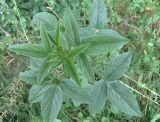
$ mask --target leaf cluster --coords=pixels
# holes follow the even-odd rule
[[[74,102],[78,102],[80,104],[88,104],[90,113],[96,113],[101,111],[104,107],[106,99],[109,99],[113,105],[114,105],[118,108],[123,112],[135,116],[140,116],[140,111],[138,105],[134,97],[128,88],[119,81],[122,76],[127,70],[130,64],[131,58],[131,53],[127,52],[120,55],[111,59],[104,68],[103,74],[103,78],[99,81],[95,81],[95,74],[92,68],[91,62],[88,59],[88,57],[94,57],[98,55],[102,55],[108,52],[112,52],[121,48],[125,44],[130,40],[122,36],[117,32],[111,29],[106,29],[106,23],[107,19],[106,8],[103,0],[93,0],[92,4],[91,4],[89,20],[90,26],[83,28],[78,26],[77,21],[69,7],[64,11],[64,16],[62,20],[58,20],[51,14],[47,12],[42,12],[37,14],[33,17],[33,21],[40,30],[41,43],[37,44],[33,44],[29,43],[12,45],[8,48],[12,51],[18,54],[30,57],[31,62],[30,69],[24,72],[20,73],[20,79],[32,85],[29,95],[29,101],[32,103],[41,102],[41,111],[43,119],[47,122],[51,122],[57,118],[59,112],[63,102],[65,102],[65,98],[70,99]],[[79,78],[78,70],[82,70],[83,74],[88,80],[88,84],[83,89],[81,86],[82,79]]]

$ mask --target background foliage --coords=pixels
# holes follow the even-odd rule
[[[39,35],[35,29],[33,29],[33,22],[31,21],[34,14],[43,11],[48,11],[54,14],[51,8],[61,17],[65,7],[69,5],[73,9],[75,9],[75,16],[78,11],[81,16],[77,17],[85,27],[88,23],[88,17],[87,15],[91,0],[43,0],[0,0],[0,81],[0,120],[7,122],[27,122],[31,121],[36,122],[41,122],[40,109],[39,104],[30,104],[28,101],[28,91],[31,87],[18,79],[18,75],[19,71],[24,71],[28,64],[28,59],[22,56],[15,55],[7,50],[7,45],[17,43],[22,43],[26,41],[26,37],[35,42],[39,40]],[[119,32],[123,35],[128,37],[131,41],[124,47],[122,51],[130,51],[133,53],[133,57],[130,69],[127,75],[136,80],[136,83],[129,79],[124,77],[124,81],[130,86],[145,95],[149,96],[151,99],[160,104],[160,97],[151,93],[149,90],[143,89],[146,87],[159,94],[160,94],[160,31],[160,15],[159,11],[160,7],[160,0],[151,1],[153,0],[130,0],[126,1],[122,0],[105,0],[108,12],[108,26]],[[70,103],[66,104],[62,109],[59,116],[59,120],[66,122],[69,121],[95,122],[99,121],[106,122],[123,122],[127,121],[146,122],[158,122],[160,117],[160,106],[141,96],[136,93],[143,116],[140,118],[131,118],[130,116],[120,113],[113,105],[107,105],[101,114],[94,115],[90,115],[85,106],[81,106],[76,108]],[[100,65],[93,67],[97,70]],[[105,57],[97,57],[102,59]]]

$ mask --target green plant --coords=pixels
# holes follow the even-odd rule
[[[88,104],[90,113],[97,113],[101,111],[104,107],[106,99],[109,99],[111,103],[123,112],[135,116],[140,116],[141,112],[140,111],[137,103],[134,97],[128,88],[119,80],[122,76],[127,70],[130,64],[131,58],[131,53],[127,52],[119,55],[111,59],[106,65],[101,68],[102,74],[100,77],[100,80],[95,80],[97,75],[92,68],[93,64],[92,59],[99,55],[105,55],[110,52],[114,51],[118,53],[117,49],[119,49],[130,40],[126,39],[128,38],[123,37],[117,32],[111,29],[105,29],[107,17],[105,5],[103,1],[93,0],[92,4],[91,4],[89,20],[90,26],[83,28],[78,28],[76,20],[69,8],[66,9],[64,16],[62,20],[58,20],[51,14],[46,12],[42,12],[37,14],[32,18],[34,22],[40,30],[40,34],[41,40],[39,44],[33,44],[29,43],[12,45],[8,48],[15,53],[30,57],[30,70],[20,73],[20,79],[32,85],[29,95],[29,101],[32,103],[41,102],[41,111],[43,119],[47,122],[51,122],[57,118],[59,112],[63,102],[67,99],[71,99],[74,104]],[[84,87],[81,87],[82,83],[84,79],[80,77],[80,73],[87,78],[87,82],[86,82]]]

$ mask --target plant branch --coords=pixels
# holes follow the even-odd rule
[[[123,76],[129,79],[137,84],[141,87],[146,89],[155,95],[160,97],[160,95],[155,92],[144,86],[139,83],[137,83],[139,82],[135,80],[124,74],[123,75]]]
[[[139,94],[145,98],[156,104],[160,106],[160,104],[157,102],[153,100],[147,96],[141,93],[135,89],[129,86],[121,81],[119,82],[121,83],[133,91]]]
[[[48,7],[45,7],[49,9],[50,9],[53,14],[55,15],[58,20],[62,20],[61,19],[58,15],[54,10],[53,8],[52,10],[52,8],[48,2],[47,0],[44,1],[47,3]]]

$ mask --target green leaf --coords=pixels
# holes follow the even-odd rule
[[[79,28],[79,32],[81,39],[81,40],[86,37],[93,35],[97,34],[96,33],[94,29],[90,27],[82,27],[84,28]]]
[[[65,31],[65,35],[66,39],[71,46],[78,46],[80,43],[80,36],[78,31],[78,27],[75,19],[70,9],[66,9],[64,17]]]
[[[49,86],[43,86],[37,85],[33,85],[31,89],[30,90],[29,97],[29,101],[32,103],[36,103],[41,101],[43,97],[44,93],[47,89]]]
[[[71,58],[72,58],[78,55],[84,51],[86,48],[87,50],[87,46],[88,48],[90,44],[86,43],[87,44],[82,44],[77,47],[76,47],[70,52],[68,57]]]
[[[129,41],[127,38],[121,36],[117,36],[101,35],[95,35],[87,37],[82,40],[82,43],[90,43],[90,46],[84,51],[90,54],[101,54],[106,52],[110,52],[120,48]]]
[[[38,72],[37,77],[37,83],[40,84],[43,82],[47,75],[49,75],[50,72],[55,68],[62,63],[63,60],[56,60],[51,62],[50,63],[48,58],[47,57],[42,64]]]
[[[136,100],[130,90],[124,85],[118,81],[113,81],[107,84],[108,87],[107,90],[107,95],[113,105],[114,105],[121,111],[127,114],[135,116],[140,116],[141,114],[138,104]]]
[[[107,20],[107,15],[106,11],[107,12],[105,4],[103,1],[104,0],[93,0],[92,4],[91,5],[90,11],[89,20],[90,25],[94,27],[94,28],[101,29],[105,27]]]
[[[52,51],[51,39],[49,37],[43,24],[41,24],[40,29],[40,34],[42,42],[42,43],[44,46],[46,50],[51,51]]]
[[[68,97],[73,100],[75,100],[82,103],[91,103],[92,101],[91,97],[90,96],[89,92],[86,91],[88,90],[85,90],[82,88],[72,80],[70,79],[64,79],[62,83],[61,82],[61,87],[64,95],[67,97]]]
[[[60,46],[61,37],[60,39],[61,36],[60,31],[60,22],[58,22],[57,29],[56,30],[55,41],[58,47],[59,46]]]
[[[105,67],[105,72],[104,76],[106,81],[111,81],[120,79],[125,72],[126,72],[129,67],[131,61],[131,57],[132,57],[131,53],[127,52],[127,53],[120,54],[119,56],[115,57],[110,61],[108,62],[106,68]]]
[[[157,122],[160,118],[160,114],[157,114],[153,116],[151,122]]]
[[[107,86],[103,80],[99,81],[95,84],[95,85],[92,91],[91,96],[93,100],[94,101],[90,104],[89,105],[89,109],[90,113],[94,113],[92,114],[99,113],[104,108],[105,102],[107,95]]]
[[[55,65],[50,62],[44,61],[41,66],[38,72],[37,77],[37,83],[40,84],[42,83],[47,76],[48,74],[49,76],[49,72],[50,73],[53,68],[54,70]]]
[[[30,84],[35,85],[37,84],[37,71],[35,70],[27,70],[29,71],[21,72],[19,76],[21,80],[25,82]]]
[[[65,60],[63,64],[64,64],[64,68],[67,74],[80,85],[80,79],[79,79],[75,65],[72,59],[69,58]]]
[[[42,59],[38,58],[31,57],[30,60],[31,68],[34,69],[39,69],[43,61]]]
[[[93,85],[88,85],[82,88],[83,93],[86,93],[82,95],[87,97],[85,97],[84,98],[85,99],[87,98],[88,99],[88,103],[87,101],[85,102],[86,101],[84,100],[74,99],[73,97],[72,101],[75,107],[77,107],[81,105],[82,103],[87,104],[89,104],[93,102],[92,98],[91,97],[91,93],[93,89]],[[82,98],[80,98],[80,99],[84,99]],[[88,95],[88,97],[86,96]],[[83,103],[83,101],[84,101],[84,102]]]
[[[81,39],[82,40],[86,37],[93,36],[94,35],[109,36],[121,36],[119,33],[111,29],[105,29],[97,30],[90,27],[86,27],[84,28],[80,28],[79,31]]]
[[[39,46],[31,44],[15,44],[17,45],[13,45],[9,47],[10,50],[18,54],[20,54],[26,56],[35,57],[39,58],[46,57],[48,54],[48,52],[43,48]]]
[[[94,83],[95,79],[94,76],[95,78],[94,73],[92,69],[91,65],[88,60],[85,54],[83,53],[79,55],[79,57],[82,63],[82,67],[81,65],[80,68],[82,71],[83,73],[84,71],[84,75],[88,78],[90,83]]]
[[[113,36],[121,36],[119,33],[111,29],[101,29],[103,30],[99,30],[96,34],[96,35],[100,35]]]
[[[42,116],[45,122],[53,122],[57,117],[61,107],[63,98],[62,97],[62,91],[60,87],[58,86],[51,86],[51,87],[47,89],[43,96],[41,104],[42,112],[41,111],[42,115]]]
[[[50,31],[52,31],[56,29],[57,21],[56,17],[55,17],[51,14],[47,12],[39,12],[41,13],[37,13],[37,14],[33,16],[33,20],[35,24],[36,24],[38,28],[40,28],[40,24],[43,23],[45,27],[47,32]]]

